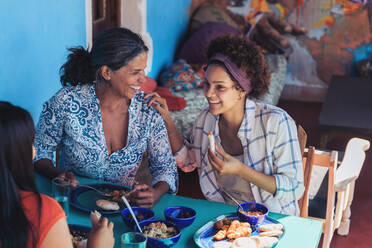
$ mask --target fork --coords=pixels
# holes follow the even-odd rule
[[[91,186],[82,184],[77,185],[80,187],[85,187],[91,189],[104,196],[108,196],[109,195],[105,192],[99,190]]]

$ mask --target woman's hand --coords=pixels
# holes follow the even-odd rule
[[[208,153],[208,157],[211,165],[218,171],[220,175],[227,175],[229,174],[238,175],[242,168],[242,163],[237,159],[225,152],[219,147],[216,144],[215,149],[216,147],[216,152],[221,155],[223,159],[222,160],[215,154],[209,149]]]
[[[145,184],[141,184],[135,185],[129,195],[129,200],[137,206],[148,208],[150,208],[150,209],[159,201],[163,194],[169,190],[169,185],[164,182],[159,182],[154,188],[150,186]]]
[[[152,106],[159,112],[163,119],[167,130],[168,136],[173,154],[174,154],[180,150],[183,145],[183,137],[182,137],[171,116],[165,99],[161,97],[158,93],[154,92],[150,92],[145,94],[144,98],[150,98],[149,103],[148,101],[148,106]]]
[[[114,247],[115,241],[113,234],[113,229],[114,225],[113,222],[109,222],[107,218],[102,217],[99,222],[97,226],[94,226],[88,236],[88,242],[87,247],[90,248],[98,248],[105,247],[110,248]]]
[[[165,99],[161,97],[158,93],[154,92],[148,92],[150,93],[145,93],[144,99],[150,98],[149,103],[148,101],[148,106],[151,106],[158,110],[164,120],[166,116],[167,118],[169,114],[169,110]]]
[[[79,183],[77,179],[75,177],[73,172],[64,172],[60,174],[57,177],[61,179],[69,179],[71,184],[71,187],[75,188]]]

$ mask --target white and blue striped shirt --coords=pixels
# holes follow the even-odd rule
[[[293,215],[299,215],[299,209],[297,201],[302,195],[304,190],[302,159],[299,146],[296,126],[292,118],[283,110],[275,106],[258,103],[248,99],[246,101],[244,118],[238,132],[238,137],[241,141],[243,148],[244,164],[258,171],[275,177],[276,181],[277,190],[274,195],[262,189],[251,183],[252,191],[255,201],[263,204],[267,206],[269,211]],[[208,109],[204,109],[198,117],[194,125],[192,134],[190,138],[190,143],[186,142],[184,147],[176,154],[177,165],[184,171],[191,171],[198,167],[200,185],[203,193],[207,199],[220,202],[225,202],[217,185],[213,166],[210,165],[207,154],[209,147],[208,132],[211,130],[215,137],[216,143],[221,147],[218,127],[219,115],[212,115]]]

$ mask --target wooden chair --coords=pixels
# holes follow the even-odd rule
[[[311,176],[313,161],[313,155],[316,149],[312,146],[308,147],[310,148],[304,149],[304,151],[302,157],[304,176],[304,184],[305,188],[304,193],[302,197],[298,202],[300,210],[300,216],[306,218],[308,217],[309,194],[309,188],[310,184],[309,184]]]
[[[329,247],[335,230],[338,229],[338,234],[343,235],[348,235],[350,224],[350,218],[351,212],[350,208],[353,198],[355,182],[359,175],[365,159],[365,151],[369,149],[370,142],[366,140],[358,138],[352,138],[347,144],[342,162],[338,164],[338,151],[323,151],[310,147],[306,149],[304,154],[305,188],[304,199],[301,208],[301,216],[310,218],[317,219],[323,222],[323,231],[324,235],[323,242],[323,248]],[[327,195],[326,214],[324,219],[308,216],[309,187],[311,184],[311,173],[314,166],[319,166],[328,168],[328,182]],[[337,196],[337,203],[335,207],[335,199]]]

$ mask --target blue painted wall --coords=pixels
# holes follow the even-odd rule
[[[42,108],[42,103],[52,96],[61,86],[59,82],[59,69],[65,60],[67,54],[66,47],[81,45],[85,45],[86,41],[85,24],[85,1],[81,0],[46,0],[28,1],[0,0],[0,100],[5,100],[25,108],[31,113],[36,123]]]
[[[85,21],[85,0],[48,0],[26,1],[0,0],[0,50],[1,54],[0,63],[0,100],[7,101],[25,108],[31,113],[36,123],[42,108],[42,103],[51,97],[61,86],[59,80],[59,68],[65,61],[67,53],[66,48],[73,46],[86,44]],[[147,28],[153,40],[154,52],[152,70],[149,74],[153,79],[157,77],[161,69],[171,64],[178,45],[186,31],[188,20],[188,7],[191,0],[148,0],[147,5]]]
[[[147,30],[152,38],[154,51],[152,69],[149,75],[150,77],[157,78],[158,74],[163,68],[168,66],[172,63],[175,52],[187,29],[188,19],[189,19],[188,10],[191,0],[147,0]]]

